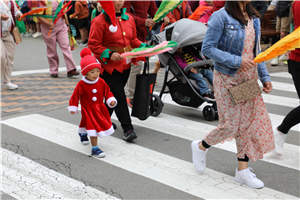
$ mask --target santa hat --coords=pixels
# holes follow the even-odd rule
[[[103,1],[98,1],[101,5],[103,9],[106,13],[110,19],[111,23],[113,23],[109,26],[109,30],[114,33],[117,31],[116,19],[116,15],[113,2],[112,0],[101,0]]]
[[[81,68],[81,72],[85,77],[86,73],[95,68],[97,68],[101,69],[101,66],[99,62],[96,58],[92,56],[92,52],[91,51],[89,48],[84,48],[80,53],[81,59],[80,64]]]

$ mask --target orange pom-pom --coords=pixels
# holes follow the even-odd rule
[[[80,52],[81,59],[82,58],[87,55],[92,55],[92,53],[90,49],[89,48],[85,48],[81,50],[83,51]]]

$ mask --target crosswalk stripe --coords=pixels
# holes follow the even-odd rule
[[[116,198],[97,190],[78,181],[61,174],[39,164],[27,158],[15,153],[5,149],[1,148],[2,162],[2,177],[1,182],[2,188],[1,188],[4,192],[17,199],[116,199]],[[27,188],[26,191],[23,189]]]
[[[164,94],[162,98],[162,101],[166,104],[168,104],[180,107],[184,107],[185,109],[194,110],[199,110],[197,111],[202,112],[203,108],[207,105],[212,105],[205,102],[198,108],[189,107],[185,106],[182,106],[173,101],[171,95],[169,94]],[[273,125],[280,125],[283,120],[285,116],[269,113],[269,115]],[[293,127],[292,126],[291,130],[298,131],[300,131],[300,126],[298,125]],[[156,94],[158,94],[157,92]]]
[[[291,78],[292,77],[290,73],[288,72],[278,72],[270,74],[271,78],[274,77],[289,78]]]
[[[205,199],[222,198],[265,198],[271,199],[275,198],[288,199],[296,199],[296,197],[265,187],[261,190],[257,190],[235,183],[232,177],[222,173],[213,170],[207,169],[205,173],[201,175],[194,168],[192,163],[181,160],[131,143],[127,143],[122,140],[112,137],[107,137],[100,140],[101,148],[106,151],[107,155],[102,161],[118,167],[122,166],[123,169],[151,179],[185,192]],[[52,118],[37,114],[33,114],[9,119],[2,121],[2,123],[15,128],[73,150],[86,154],[90,153],[90,146],[79,145],[79,140],[75,135],[78,126]],[[123,152],[126,148],[126,153]]]
[[[167,134],[185,139],[192,141],[201,139],[212,130],[217,126],[209,125],[204,123],[188,120],[181,118],[162,113],[157,117],[149,117],[146,121],[141,121],[136,118],[132,118],[133,124],[148,128],[154,130],[163,132]],[[299,152],[300,148],[298,146],[286,143],[284,146],[284,155],[280,157],[275,155],[271,152],[265,155],[263,161],[269,162],[275,164],[293,169],[299,170]],[[221,144],[214,145],[214,147],[235,153],[236,153],[236,146],[235,139],[231,141],[227,141]],[[117,118],[114,113],[111,118],[117,120]],[[152,125],[155,124],[155,126]]]
[[[138,125],[150,129],[163,132],[167,134],[171,135],[192,141],[204,138],[204,136],[216,127],[216,126],[190,120],[162,113],[157,117],[149,117],[146,121],[141,121],[133,117],[131,118],[134,125]],[[265,155],[263,160],[275,164],[293,169],[300,170],[299,165],[299,153],[300,147],[296,145],[285,143],[284,146],[284,155],[280,157],[275,155],[271,152]],[[235,140],[231,140],[233,141],[228,141],[221,144],[214,145],[214,147],[218,148],[235,153],[236,153],[236,147]],[[273,125],[278,125],[284,120],[284,116],[269,113],[270,118]],[[166,95],[166,98],[164,99],[164,103],[181,106],[172,101],[170,95]],[[298,125],[291,128],[291,130],[300,131],[300,126]],[[183,107],[194,110],[199,110],[200,113],[202,108]],[[118,120],[115,114],[110,117],[115,120]],[[79,105],[79,112],[81,109]],[[130,113],[131,111],[130,107],[129,109]],[[172,126],[168,125],[172,124]],[[152,125],[155,124],[155,126]]]
[[[274,95],[266,94],[262,94],[262,96],[264,100],[265,104],[271,104],[275,105],[288,107],[293,108],[299,106],[299,99],[293,98],[283,97]],[[163,102],[165,102],[165,98],[168,102],[173,102],[171,96],[168,94],[164,94],[162,98]],[[178,104],[174,102],[172,105],[178,105]],[[159,94],[158,92],[154,92],[155,94]]]
[[[294,84],[283,83],[283,82],[272,81],[273,90],[274,89],[284,91],[292,92],[296,93],[296,90]],[[263,87],[262,83],[259,80],[258,82],[261,87]]]

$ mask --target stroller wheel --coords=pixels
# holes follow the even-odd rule
[[[205,106],[203,110],[203,116],[205,120],[210,121],[214,120],[215,118],[216,113],[215,109],[211,106]]]
[[[152,96],[154,108],[154,112],[153,112],[152,116],[157,116],[161,113],[163,105],[163,104],[159,96],[154,94]]]

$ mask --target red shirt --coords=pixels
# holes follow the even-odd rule
[[[129,45],[133,48],[137,48],[141,46],[141,41],[137,39],[136,28],[135,23],[132,17],[126,14],[125,13],[125,9],[122,9],[121,17],[118,17],[116,21],[117,25],[117,32],[113,33],[109,31],[109,26],[112,25],[105,20],[105,13],[100,14],[100,15],[93,19],[91,26],[88,44],[88,48],[89,47],[93,53],[95,58],[99,60],[101,64],[101,75],[105,69],[110,75],[115,70],[116,70],[122,73],[126,69],[130,68],[130,63],[126,63],[126,59],[119,61],[113,61],[109,59],[109,52],[112,51],[106,47],[128,47]]]
[[[293,17],[295,26],[295,31],[298,27],[299,29],[300,23],[300,1],[294,1],[292,8],[293,13]],[[293,51],[291,51],[289,59],[294,60],[292,61],[300,62],[300,48],[297,49]]]

